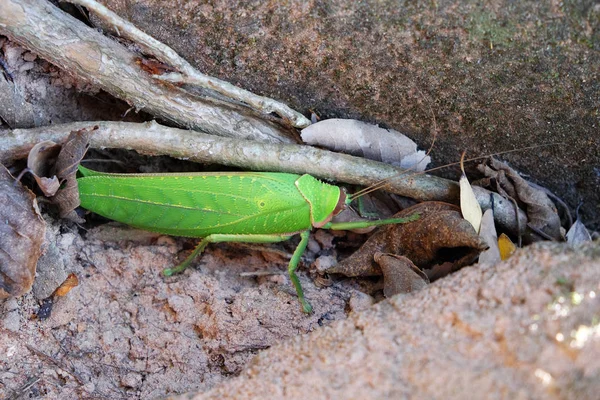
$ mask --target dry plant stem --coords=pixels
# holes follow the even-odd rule
[[[213,90],[229,98],[246,104],[257,111],[267,114],[274,113],[285,119],[289,120],[294,127],[303,128],[310,125],[310,121],[305,117],[284,104],[272,99],[257,95],[249,91],[240,88],[227,82],[201,73],[169,47],[145,33],[104,6],[93,0],[67,0],[71,3],[80,5],[85,7],[109,25],[113,27],[119,35],[131,40],[142,46],[147,53],[152,55],[180,71],[180,73],[175,73],[153,76],[154,78],[170,82],[190,84]]]
[[[182,126],[221,136],[252,139],[265,141],[293,143],[295,139],[289,130],[259,117],[250,110],[241,106],[237,108],[229,103],[211,99],[203,99],[192,96],[180,88],[170,84],[158,82],[136,64],[137,55],[115,41],[108,38],[62,11],[46,0],[0,0],[0,34],[4,35],[80,79],[90,82],[117,97],[160,118],[174,122]]]
[[[235,166],[251,170],[285,172],[302,174],[307,173],[323,179],[368,186],[404,171],[387,164],[301,145],[259,143],[252,141],[217,137],[196,132],[162,126],[154,122],[143,123],[107,122],[79,122],[42,128],[12,130],[3,135],[0,141],[0,162],[7,163],[26,157],[30,149],[37,143],[44,140],[63,142],[71,131],[99,125],[99,129],[91,136],[91,147],[132,149],[148,155],[167,155],[192,161]],[[459,204],[459,187],[457,182],[429,175],[410,174],[391,180],[385,190],[422,201],[444,201]],[[511,203],[497,194],[475,186],[474,191],[478,201],[484,210],[494,207],[494,216],[500,227],[514,234],[517,230],[515,211]],[[524,228],[527,222],[525,214],[519,209],[520,226]]]

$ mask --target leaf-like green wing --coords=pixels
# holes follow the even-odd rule
[[[139,228],[177,236],[204,237],[213,233],[230,234],[273,234],[297,232],[311,228],[309,204],[295,186],[298,175],[279,173],[210,173],[188,174],[97,174],[93,171],[80,167],[83,177],[78,179],[79,189],[82,207],[114,220]]]

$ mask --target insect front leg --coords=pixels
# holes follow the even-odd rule
[[[420,215],[418,212],[407,217],[401,218],[393,218],[380,220],[368,221],[353,221],[349,222],[335,223],[331,222],[326,224],[322,227],[323,229],[340,230],[347,230],[365,228],[375,226],[394,224],[405,223],[415,221],[419,219]]]

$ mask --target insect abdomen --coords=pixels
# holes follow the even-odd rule
[[[311,228],[309,205],[297,189],[294,183],[299,177],[298,175],[278,173],[218,173],[214,174],[174,175],[153,175],[145,176],[107,175],[91,176],[78,179],[79,189],[82,207],[106,217],[138,228],[176,236],[203,237],[214,233],[229,234],[272,234],[297,232]]]

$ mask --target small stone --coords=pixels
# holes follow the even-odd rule
[[[4,306],[4,310],[5,314],[2,320],[2,326],[6,329],[12,332],[19,332],[21,324],[20,317],[17,299],[12,298],[5,301]]]
[[[330,255],[325,255],[327,256],[321,256],[316,259],[314,263],[315,268],[320,272],[324,272],[328,270],[330,268],[337,264],[337,262],[336,258]]]
[[[370,307],[375,303],[375,299],[371,296],[365,293],[358,291],[353,291],[350,298],[349,302],[349,306],[352,312],[357,312],[365,310]]]
[[[23,59],[28,62],[32,62],[36,60],[37,59],[37,55],[33,53],[29,52],[27,52],[23,54]]]
[[[90,393],[90,394],[94,392],[95,390],[95,385],[93,382],[89,382],[84,385],[83,384],[83,389],[86,393]]]
[[[24,62],[19,68],[19,72],[25,72],[30,70],[34,68],[35,66],[36,65],[32,62]]]
[[[141,384],[142,380],[142,376],[138,373],[130,372],[122,377],[120,382],[122,386],[130,388],[136,388]]]
[[[317,241],[315,240],[311,237],[309,240],[308,244],[307,246],[309,251],[314,253],[318,253],[321,249]]]

